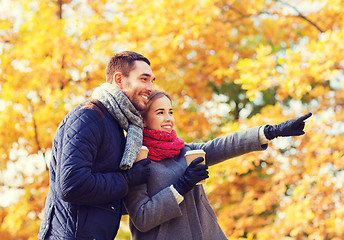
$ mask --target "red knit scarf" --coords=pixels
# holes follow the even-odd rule
[[[178,138],[175,131],[169,132],[144,128],[143,131],[143,145],[149,149],[148,158],[155,161],[160,161],[166,158],[171,158],[179,154],[181,149],[184,147],[184,140]]]

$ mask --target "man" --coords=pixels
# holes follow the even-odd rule
[[[40,239],[90,239],[111,240],[115,238],[119,227],[122,209],[122,199],[127,193],[129,187],[146,183],[149,176],[149,166],[150,162],[147,158],[133,165],[142,144],[142,120],[138,111],[145,109],[148,97],[154,90],[153,83],[155,77],[151,69],[149,60],[138,53],[126,51],[117,54],[111,58],[106,69],[106,83],[95,89],[92,95],[92,99],[76,107],[68,113],[59,126],[53,140],[52,157],[49,171],[50,177],[50,185],[44,211],[44,216],[38,237]],[[128,133],[125,137],[123,129]]]

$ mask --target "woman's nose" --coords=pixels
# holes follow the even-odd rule
[[[173,122],[174,121],[174,117],[170,114],[167,114],[166,118],[165,119],[169,122]]]
[[[165,121],[171,121],[171,116],[169,114],[165,114]]]

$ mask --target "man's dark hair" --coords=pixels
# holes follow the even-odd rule
[[[130,72],[135,68],[135,61],[143,61],[150,65],[150,61],[147,58],[140,54],[135,52],[129,51],[124,51],[114,55],[110,60],[107,66],[105,71],[106,75],[106,82],[112,83],[113,78],[113,74],[116,72],[120,72],[122,73],[124,77],[128,77]]]

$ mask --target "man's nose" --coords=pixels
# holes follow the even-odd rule
[[[151,93],[155,91],[155,89],[152,82],[150,80],[147,84],[146,89],[148,91]]]

